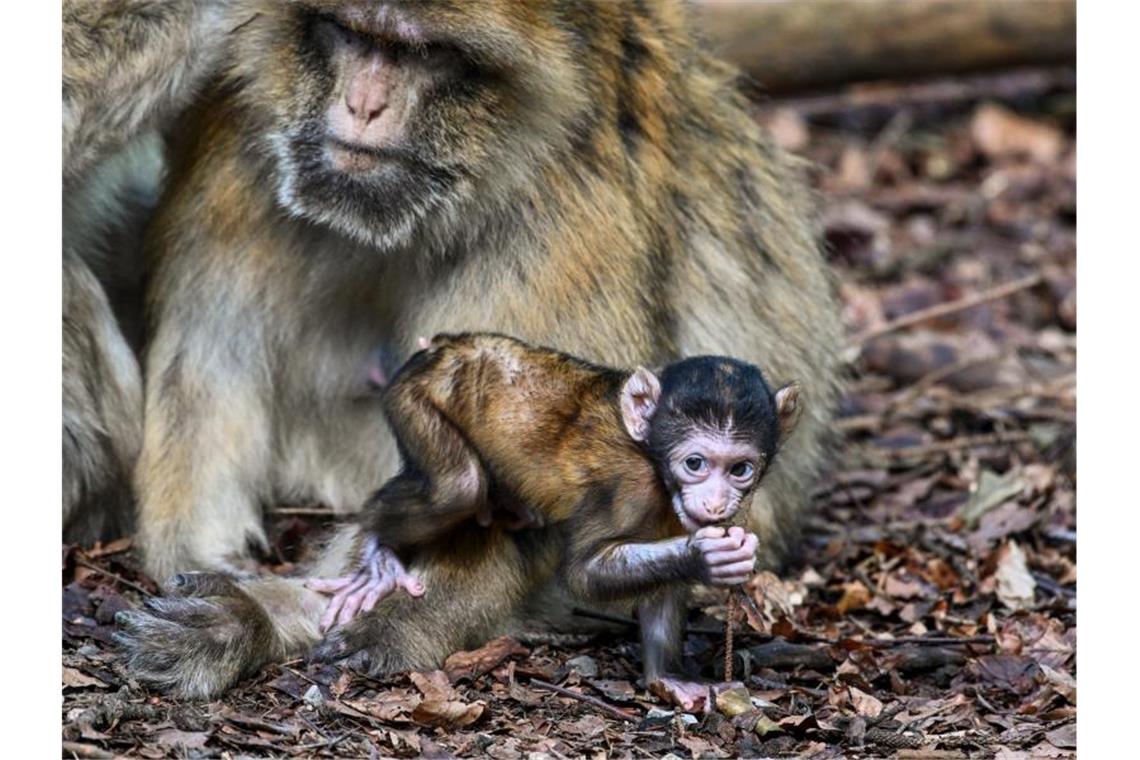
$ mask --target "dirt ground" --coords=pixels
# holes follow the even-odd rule
[[[649,696],[638,682],[639,660],[632,627],[571,648],[505,640],[451,658],[443,671],[377,680],[299,661],[269,668],[214,703],[179,702],[144,690],[122,673],[112,642],[114,614],[153,590],[127,540],[89,550],[63,547],[62,726],[64,757],[415,757],[756,757],[1058,758],[1075,756],[1076,544],[1075,505],[1075,86],[1072,70],[1019,71],[920,84],[864,86],[796,100],[758,102],[757,116],[779,143],[814,161],[828,247],[850,332],[851,391],[842,406],[832,472],[811,487],[814,509],[801,557],[780,577],[761,573],[740,593],[734,640],[734,670],[746,689],[725,691],[709,715],[676,714]],[[692,616],[685,657],[694,672],[718,679],[724,671],[723,599],[712,596]],[[286,571],[329,519],[304,510],[275,514],[275,570]]]

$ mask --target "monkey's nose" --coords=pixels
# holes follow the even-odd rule
[[[727,502],[723,501],[716,501],[718,502],[706,503],[704,508],[707,514],[715,518],[719,518],[725,513],[727,506]]]

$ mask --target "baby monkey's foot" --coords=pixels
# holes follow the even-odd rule
[[[674,677],[663,677],[653,681],[649,685],[649,691],[662,700],[670,703],[678,707],[685,712],[693,712],[708,713],[711,708],[711,684],[706,682],[692,681]]]
[[[322,593],[334,595],[320,622],[321,631],[327,630],[335,624],[346,624],[360,612],[367,612],[398,588],[404,589],[410,596],[419,597],[426,592],[421,581],[408,573],[391,548],[379,544],[375,538],[368,538],[365,544],[359,567],[355,574],[334,579],[311,579],[306,582],[306,586]]]

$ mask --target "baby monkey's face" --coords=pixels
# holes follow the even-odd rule
[[[706,430],[695,430],[672,448],[667,464],[676,487],[673,496],[673,506],[678,518],[686,530],[693,532],[704,526],[729,522],[741,507],[747,503],[764,470],[767,459],[766,455],[751,443],[735,439],[724,431]]]

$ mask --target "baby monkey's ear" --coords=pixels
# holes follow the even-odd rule
[[[626,381],[621,392],[621,408],[624,425],[632,439],[642,443],[648,438],[651,418],[657,409],[661,392],[660,383],[653,373],[643,367],[638,367]]]
[[[777,416],[779,423],[779,444],[783,444],[794,429],[799,420],[803,405],[800,399],[800,385],[793,381],[777,390],[774,396]]]

